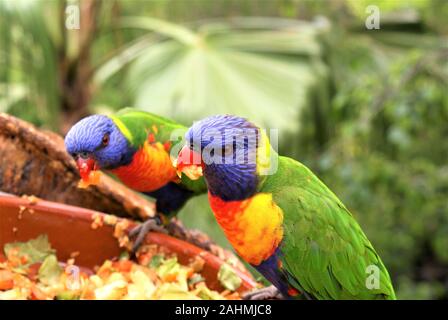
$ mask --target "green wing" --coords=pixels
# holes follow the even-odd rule
[[[156,141],[163,143],[170,141],[172,132],[178,132],[178,140],[171,142],[174,144],[182,140],[184,135],[188,128],[171,120],[151,113],[131,108],[126,108],[121,110],[112,117],[115,122],[121,121],[130,133],[131,137],[127,137],[133,145],[137,147],[141,146],[147,139],[149,133],[153,133]],[[156,130],[152,129],[156,126]]]
[[[267,178],[260,191],[272,193],[275,203],[284,211],[284,237],[280,251],[283,268],[291,285],[306,292],[319,299],[396,299],[388,272],[380,258],[354,218],[337,197],[305,166],[289,158],[280,157],[278,172],[274,175]]]
[[[184,136],[188,128],[172,120],[147,112],[131,108],[124,108],[111,117],[132,145],[137,148],[141,147],[148,138],[148,134],[154,134],[155,141],[163,143],[170,142],[170,149],[176,146],[178,147],[183,145]],[[186,175],[182,175],[181,185],[185,188],[196,193],[201,193],[206,191],[206,185],[203,178],[193,181],[189,179]]]

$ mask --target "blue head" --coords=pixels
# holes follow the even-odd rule
[[[184,168],[190,167],[195,156],[200,160],[206,182],[210,193],[226,201],[241,200],[246,199],[256,192],[258,184],[256,153],[258,144],[259,130],[255,125],[243,118],[230,115],[219,115],[206,118],[194,124],[186,134],[187,144],[178,156],[178,169],[186,173],[189,171]]]
[[[74,158],[77,163],[79,168],[83,163],[87,163],[90,171],[96,168],[105,169],[114,169],[130,163],[136,150],[130,144],[126,138],[115,124],[109,117],[102,115],[92,115],[81,120],[72,127],[65,137],[65,144],[67,152]]]

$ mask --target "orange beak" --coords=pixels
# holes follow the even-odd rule
[[[85,158],[79,157],[76,161],[77,166],[81,177],[83,181],[89,181],[91,171],[93,171],[97,170],[97,166],[96,161],[92,158]]]
[[[174,165],[177,169],[177,173],[180,178],[182,173],[192,180],[196,180],[203,176],[202,167],[202,163],[200,154],[192,150],[188,146],[184,146],[179,153],[178,157],[175,161]]]

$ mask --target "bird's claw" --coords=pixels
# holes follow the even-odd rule
[[[135,254],[144,241],[145,237],[148,232],[153,231],[163,233],[168,233],[167,229],[163,225],[159,217],[153,217],[155,218],[150,218],[132,229],[129,233],[129,238],[135,238],[132,249],[132,253]]]
[[[284,297],[275,286],[271,285],[271,286],[255,290],[247,293],[241,297],[245,300],[265,300],[280,299],[284,299]]]
[[[174,218],[169,221],[170,222],[166,225],[166,229],[167,229],[169,234],[180,239],[186,239],[187,237],[187,233],[185,228],[181,225],[177,219]]]

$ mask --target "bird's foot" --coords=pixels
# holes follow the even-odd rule
[[[157,217],[147,219],[147,220],[132,229],[129,233],[129,238],[135,238],[132,249],[132,253],[135,254],[144,241],[145,237],[147,233],[153,231],[163,233],[168,233],[168,231],[163,224],[159,216],[155,216]]]
[[[265,300],[280,299],[284,299],[284,297],[275,286],[271,285],[271,286],[255,290],[247,293],[242,296],[243,299],[248,300]]]
[[[180,222],[180,221],[175,218],[173,218],[167,223],[166,228],[171,236],[181,239],[187,239],[188,235],[188,231],[185,228]]]
[[[180,221],[176,218],[172,218],[166,226],[167,229],[170,235],[177,238],[191,243],[204,250],[209,251],[218,256],[217,252],[213,252],[212,247],[213,244],[208,237],[201,233],[196,230],[190,230],[186,229]]]

